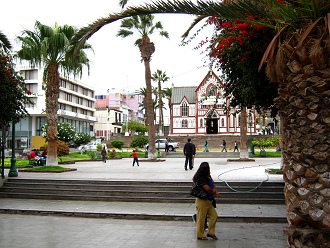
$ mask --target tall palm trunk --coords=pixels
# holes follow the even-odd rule
[[[314,57],[318,62],[308,57],[290,53],[289,61],[285,61],[285,74],[282,82],[279,86],[279,96],[277,102],[279,107],[282,127],[283,157],[283,169],[285,184],[285,197],[288,213],[289,228],[287,232],[290,247],[330,247],[330,145],[329,141],[330,133],[330,103],[329,99],[330,85],[330,75],[329,58],[321,59],[325,52],[320,49],[320,53]],[[330,44],[329,36],[324,43]],[[322,31],[320,37],[324,36]],[[304,48],[303,52],[309,50]]]
[[[57,132],[57,113],[58,109],[59,87],[59,78],[58,65],[54,64],[49,64],[46,94],[46,109],[47,117],[48,133],[47,140],[48,144],[47,153],[47,165],[58,165],[57,158],[57,139],[58,141]]]
[[[154,113],[153,105],[152,96],[151,73],[150,64],[151,57],[155,50],[154,44],[152,43],[148,37],[144,37],[139,47],[141,54],[145,67],[145,71],[146,91],[146,110],[148,130],[149,145],[148,158],[150,159],[154,159],[156,158],[156,154],[155,139],[156,141],[154,118],[153,119]]]
[[[158,89],[159,105],[159,129],[160,135],[163,135],[164,133],[164,122],[163,117],[164,119],[163,114],[163,103],[161,91],[161,82],[162,81],[158,80]]]
[[[242,106],[241,109],[240,128],[240,159],[248,159],[248,145],[247,126],[247,108],[244,106]]]

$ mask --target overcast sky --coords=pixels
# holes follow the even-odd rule
[[[144,72],[144,68],[138,47],[134,46],[134,42],[139,37],[133,36],[123,39],[116,36],[119,29],[120,22],[109,24],[101,29],[87,41],[93,46],[94,52],[90,54],[91,65],[90,76],[86,72],[80,81],[93,86],[97,92],[110,88],[121,88],[129,90],[138,89],[145,86]],[[60,25],[66,24],[75,26],[79,28],[91,23],[98,18],[105,17],[111,13],[120,11],[119,0],[96,0],[92,1],[82,0],[59,0],[55,1],[35,0],[12,0],[1,6],[0,25],[0,30],[9,37],[13,44],[16,45],[15,37],[24,29],[33,30],[35,21],[37,20],[44,24],[51,26],[56,22]],[[169,32],[170,39],[162,38],[158,34],[154,34],[150,37],[155,46],[156,50],[152,57],[151,66],[152,73],[158,69],[165,71],[171,79],[163,86],[168,87],[173,83],[176,86],[197,86],[202,80],[208,71],[208,67],[203,67],[204,56],[199,53],[202,51],[193,49],[200,39],[206,37],[207,33],[203,36],[191,44],[186,46],[179,46],[181,39],[180,37],[189,26],[194,17],[186,15],[156,15],[155,20],[162,22],[165,30]],[[142,0],[130,0],[130,5],[143,2]]]

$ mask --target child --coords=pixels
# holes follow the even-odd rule
[[[132,164],[133,168],[136,161],[137,165],[138,166],[139,166],[138,155],[136,152],[136,150],[133,150],[132,154],[133,160],[133,166]]]

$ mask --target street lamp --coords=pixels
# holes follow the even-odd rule
[[[160,139],[160,132],[158,127],[157,136],[157,141],[158,141],[157,145],[158,143],[157,148],[157,156],[159,159],[160,155],[160,142],[159,137]]]
[[[16,164],[15,149],[15,123],[13,120],[12,125],[12,149],[11,164],[10,169],[8,175],[8,177],[18,177],[18,173],[16,168]]]
[[[249,112],[249,120],[250,136],[250,148],[249,157],[252,158],[254,157],[254,147],[252,143],[252,124],[253,126],[252,116],[251,109]]]

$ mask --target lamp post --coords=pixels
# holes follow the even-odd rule
[[[160,139],[159,135],[160,135],[159,129],[158,127],[157,138],[158,143],[156,144],[158,144],[157,147],[157,156],[159,159],[160,155],[160,142],[159,137]]]
[[[250,148],[249,157],[252,158],[254,157],[254,147],[252,143],[252,123],[253,125],[252,119],[252,115],[250,110],[249,112],[249,120],[250,136]]]
[[[18,175],[17,168],[16,170],[16,165],[15,148],[15,123],[13,120],[12,125],[12,149],[11,164],[10,169],[8,175],[8,177],[17,177]]]

